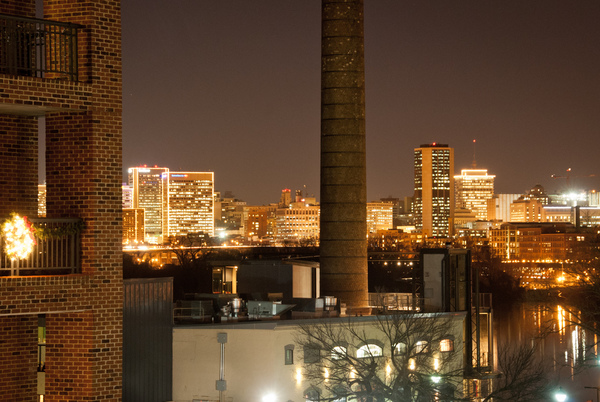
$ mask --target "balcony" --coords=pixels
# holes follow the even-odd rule
[[[36,243],[28,257],[24,259],[10,259],[5,250],[4,238],[0,235],[0,276],[23,276],[46,275],[60,275],[81,273],[80,252],[80,233],[83,226],[82,221],[76,218],[62,219],[32,218],[30,220],[34,227],[38,228],[34,237]]]
[[[4,14],[0,14],[0,74],[77,81],[78,73],[77,64],[77,33],[80,25],[37,19],[17,17]]]

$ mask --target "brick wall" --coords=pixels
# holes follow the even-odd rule
[[[93,361],[98,359],[99,349],[95,349],[93,345],[93,315],[91,311],[75,313],[51,314],[46,316],[46,383],[45,388],[47,401],[80,401],[93,400],[94,390],[93,386],[94,374],[92,369]],[[69,355],[69,359],[62,358]],[[109,394],[108,398],[115,398]]]
[[[82,235],[82,274],[60,277],[0,277],[0,316],[9,319],[18,314],[34,319],[40,313],[46,314],[47,336],[46,401],[120,401],[122,379],[122,306],[121,185],[122,169],[120,0],[44,0],[44,15],[47,19],[84,25],[79,34],[79,82],[0,75],[0,104],[5,112],[42,114],[46,116],[46,153],[47,217],[82,217],[85,225]],[[29,143],[29,129],[21,126],[12,130],[18,133],[12,141]],[[4,173],[17,168],[15,157],[3,167],[0,161],[0,170]],[[0,160],[11,153],[0,141]],[[6,123],[9,119],[0,121],[0,130],[10,131],[12,126]],[[9,342],[8,335],[0,332],[0,345]],[[22,0],[6,0],[7,6],[21,4]],[[9,187],[9,183],[0,183],[0,195]],[[19,387],[17,380],[11,380],[7,387]],[[18,203],[29,195],[17,195]],[[10,356],[6,356],[6,363],[10,363]]]
[[[35,17],[35,0],[22,0],[18,1],[12,1],[14,2],[4,1],[0,2],[0,13],[20,16],[25,17]]]
[[[37,327],[38,323],[37,316],[11,316],[9,317],[0,317],[0,400],[15,402],[25,401],[30,402],[35,400],[37,381]]]

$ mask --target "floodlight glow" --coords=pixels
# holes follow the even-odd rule
[[[431,379],[433,383],[438,384],[441,380],[441,376],[440,376],[434,375],[436,376],[432,376]]]
[[[276,402],[276,397],[274,393],[271,393],[266,395],[262,398],[262,402]]]

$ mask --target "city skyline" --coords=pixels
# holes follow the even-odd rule
[[[551,175],[567,176],[566,169],[571,168],[571,184],[598,189],[600,176],[593,163],[600,140],[598,135],[600,94],[600,52],[597,48],[599,5],[588,0],[572,4],[560,2],[521,2],[441,4],[426,2],[409,3],[382,0],[365,4],[367,184],[368,200],[413,195],[412,150],[420,144],[434,141],[447,143],[456,150],[455,170],[472,167],[473,139],[477,139],[476,165],[496,175],[496,193],[523,193],[538,183],[551,192],[566,188],[566,178],[552,179]],[[267,204],[284,188],[305,188],[319,199],[320,2],[203,3],[183,2],[172,8],[164,2],[131,0],[123,3],[124,123],[124,166],[152,165],[169,166],[176,170],[215,171],[215,189],[230,192],[254,205]]]

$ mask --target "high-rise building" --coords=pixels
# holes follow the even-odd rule
[[[492,198],[494,193],[494,183],[495,175],[489,175],[486,169],[462,169],[460,175],[454,175],[455,189],[455,207],[467,209],[474,213],[477,220],[488,220],[487,205],[487,200]]]
[[[301,202],[298,203],[294,202],[287,208],[278,208],[276,211],[275,242],[279,244],[294,243],[301,243],[305,241],[310,241],[314,246],[318,243],[320,224],[320,207],[316,205],[308,205]]]
[[[393,215],[394,204],[391,202],[367,202],[367,229],[368,233],[375,233],[380,230],[393,229],[393,221],[394,213]]]
[[[132,204],[132,208],[144,208],[144,221],[146,241],[151,244],[162,244],[167,234],[168,224],[168,215],[167,182],[164,175],[169,173],[169,169],[164,167],[137,167],[129,168],[128,173],[128,183],[133,189]]]
[[[521,196],[520,194],[495,194],[492,198],[487,200],[487,212],[488,220],[496,222],[510,222],[510,218],[511,204]]]
[[[133,208],[133,187],[125,183],[123,183],[122,188],[122,208],[125,209],[129,209]]]
[[[131,208],[123,208],[123,227],[122,231],[123,235],[123,245],[136,245],[145,242],[144,221],[144,209],[140,208],[135,209]]]
[[[46,217],[46,185],[44,184],[39,184],[38,187],[38,216],[41,217]]]
[[[214,237],[214,172],[165,172],[162,177],[167,180],[168,192],[168,210],[167,214],[168,218],[168,236],[177,236],[192,233],[204,233]]]
[[[413,206],[415,215],[416,228],[429,237],[447,237],[451,235],[454,205],[454,180],[453,176],[454,166],[454,150],[446,144],[433,143],[431,144],[423,144],[414,150],[414,170],[415,174],[414,185],[414,202]]]

